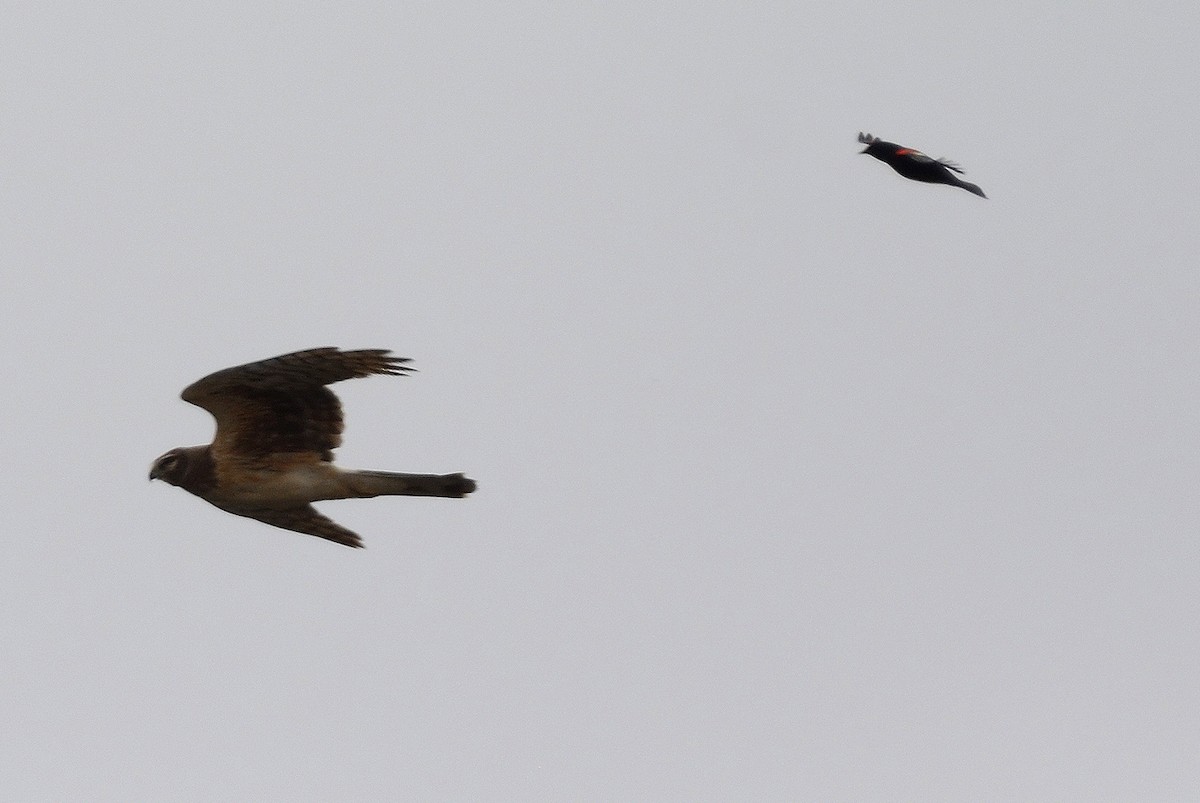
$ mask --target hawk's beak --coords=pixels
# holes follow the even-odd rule
[[[870,147],[866,148],[865,148],[861,151],[860,152],[860,156],[861,154],[865,154],[868,152],[869,148]]]
[[[152,467],[149,473],[149,481],[152,481],[156,479],[159,479],[159,475],[156,466],[152,466]]]

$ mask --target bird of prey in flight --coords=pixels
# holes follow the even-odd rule
[[[181,399],[209,411],[216,420],[216,433],[212,444],[171,449],[153,463],[149,477],[178,486],[223,510],[297,532],[317,536],[350,547],[362,547],[361,537],[319,513],[310,503],[323,500],[398,495],[462,498],[476,489],[476,483],[461,473],[439,475],[341,469],[333,464],[332,450],[342,443],[343,419],[340,402],[327,384],[375,374],[405,375],[408,359],[390,356],[390,351],[377,349],[348,351],[317,347],[214,372],[185,388]]]

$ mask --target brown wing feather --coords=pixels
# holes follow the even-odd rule
[[[277,527],[326,539],[352,548],[362,548],[363,544],[360,537],[355,533],[339,525],[320,513],[310,505],[288,509],[254,509],[240,512],[240,514]]]
[[[215,372],[188,386],[181,395],[184,400],[208,410],[216,419],[217,427],[213,448],[215,452],[254,459],[281,453],[312,452],[327,462],[332,460],[331,450],[340,445],[343,422],[341,407],[337,397],[325,385],[343,380],[378,374],[402,375],[411,369],[404,365],[407,359],[389,356],[388,350],[341,351],[336,348],[320,348],[292,353]]]

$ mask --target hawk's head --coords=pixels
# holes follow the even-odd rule
[[[187,455],[183,449],[177,448],[169,451],[155,460],[151,467],[149,475],[149,480],[159,479],[178,486],[187,469]]]
[[[194,447],[178,447],[167,452],[155,460],[151,467],[149,475],[150,480],[158,479],[200,495],[211,489],[216,479],[210,446],[196,446]]]

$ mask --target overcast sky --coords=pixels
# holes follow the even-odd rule
[[[5,555],[0,564],[0,793],[12,800],[1185,800],[1200,788],[1200,469],[1197,179],[1198,15],[1190,4],[542,3],[477,4],[45,3],[9,7],[1,33],[0,177]],[[338,384],[347,419],[343,466],[469,474],[480,486],[468,500],[386,498],[319,505],[367,541],[361,552],[232,516],[146,475],[157,454],[211,439],[211,418],[177,398],[185,384],[224,367],[314,346],[394,349],[420,372]],[[990,197],[907,181],[859,151],[859,130],[958,161]]]

